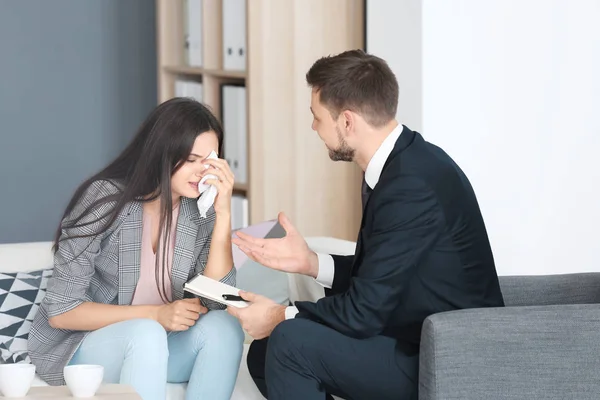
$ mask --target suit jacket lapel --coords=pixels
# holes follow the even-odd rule
[[[403,130],[396,142],[392,151],[386,160],[379,181],[383,175],[391,160],[396,157],[400,157],[402,152],[417,138],[420,138],[417,133],[412,131],[403,125]],[[357,260],[362,253],[363,249],[363,243],[362,236],[368,234],[364,231],[365,227],[365,224],[369,206],[369,199],[364,206],[356,247],[354,260],[351,269],[351,274],[354,275],[354,270],[357,264]],[[378,190],[379,184],[378,184],[372,189],[368,199],[373,197],[374,192]]]
[[[140,202],[132,202],[120,231],[119,250],[119,259],[118,278],[119,282],[118,295],[118,304],[123,305],[130,305],[139,279],[140,270],[141,254],[142,226],[142,207]]]
[[[177,223],[174,254],[173,255],[172,273],[171,277],[172,281],[172,293],[173,301],[178,300],[183,298],[183,285],[188,280],[193,269],[193,264],[197,258],[196,249],[196,239],[200,223],[199,218],[199,214],[196,207],[195,199],[191,199],[182,197],[181,200],[179,217]]]

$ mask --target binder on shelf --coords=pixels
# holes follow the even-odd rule
[[[190,46],[189,39],[188,2],[188,0],[182,0],[182,11],[183,19],[182,17],[183,23],[183,42],[184,46],[183,51],[183,61],[184,65],[189,65],[189,50]]]
[[[224,133],[224,155],[235,177],[236,182],[242,184],[246,184],[248,180],[247,155],[247,116],[246,87],[239,85],[225,84],[221,86],[221,117]]]
[[[185,61],[189,66],[202,67],[202,0],[184,0],[184,31],[186,35]]]
[[[175,97],[190,97],[200,102],[203,102],[203,87],[202,83],[194,81],[178,79],[175,83]]]
[[[248,208],[248,200],[243,196],[237,195],[233,195],[231,203],[231,225],[232,230],[239,229],[247,227],[249,223]]]
[[[222,25],[223,29],[222,35],[223,39],[223,69],[228,70],[246,71],[246,55],[247,51],[246,40],[246,0],[222,0],[222,15],[223,21]]]

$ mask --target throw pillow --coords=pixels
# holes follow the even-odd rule
[[[52,274],[52,269],[45,269],[29,272],[7,273],[0,273],[0,363],[9,363],[30,362],[27,352],[27,340],[32,321],[46,292],[48,280]]]

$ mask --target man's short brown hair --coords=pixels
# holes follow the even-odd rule
[[[335,120],[343,110],[350,110],[360,114],[371,126],[382,127],[396,116],[399,89],[396,77],[384,60],[361,50],[351,50],[332,56],[323,57],[315,62],[306,75],[308,85],[319,92],[321,102],[330,112]]]

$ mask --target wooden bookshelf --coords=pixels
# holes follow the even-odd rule
[[[234,186],[233,191],[238,193],[241,194],[246,194],[248,191],[249,185],[247,184],[234,183]]]
[[[234,192],[246,196],[249,203],[249,220],[251,224],[276,217],[279,211],[285,211],[301,233],[307,236],[331,236],[355,241],[361,218],[360,193],[361,171],[352,163],[334,163],[329,159],[327,150],[317,134],[311,130],[310,91],[305,82],[305,75],[314,61],[323,56],[354,48],[364,48],[364,0],[246,0],[246,68],[243,72],[223,69],[222,0],[203,0],[201,18],[203,46],[202,67],[191,67],[185,63],[184,36],[184,0],[157,0],[158,85],[159,101],[163,102],[175,95],[175,83],[178,78],[190,79],[203,83],[203,101],[219,118],[221,114],[221,83],[242,83],[246,87],[248,136],[247,140],[248,184],[235,184]]]
[[[236,80],[244,80],[247,75],[245,71],[234,71],[211,69],[207,69],[198,67],[182,66],[165,66],[164,71],[169,73],[185,75],[200,76],[206,75],[215,77],[226,78],[230,78]]]

